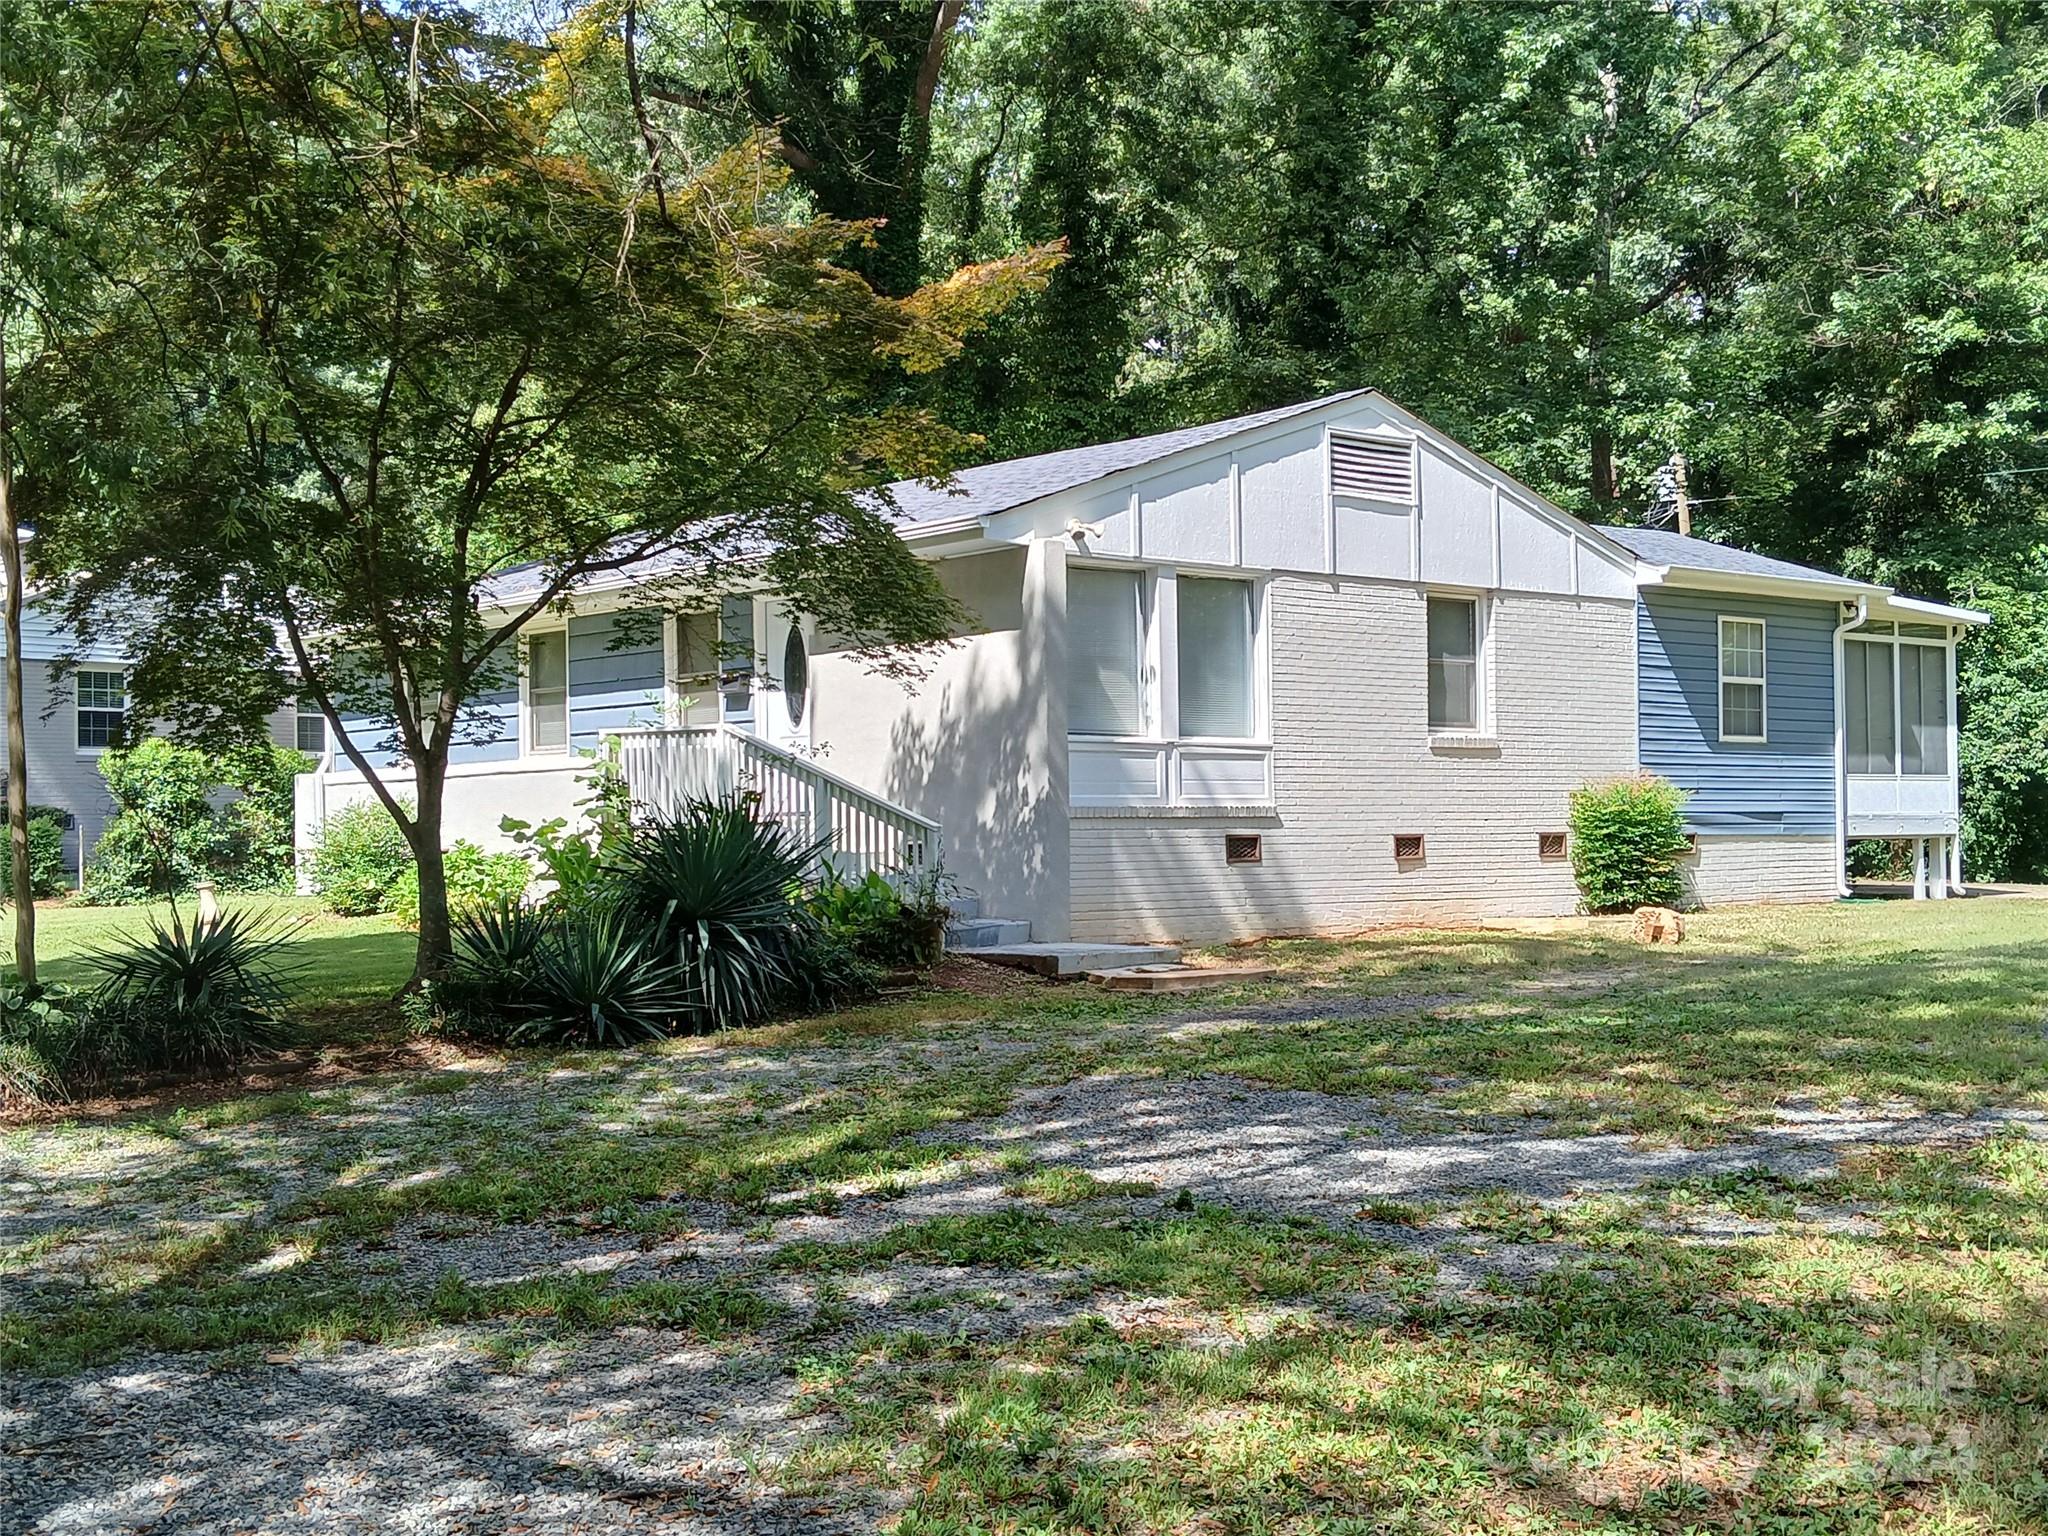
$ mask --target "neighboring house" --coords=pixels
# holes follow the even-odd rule
[[[1573,910],[1566,800],[1577,785],[1650,766],[1692,790],[1701,898],[1806,899],[1833,892],[1841,869],[1833,800],[1850,724],[1830,733],[1842,616],[1942,626],[1944,659],[1968,614],[1704,543],[1580,523],[1375,391],[1357,391],[1157,436],[976,467],[945,488],[895,486],[902,536],[974,618],[911,688],[867,670],[845,645],[766,593],[722,599],[714,611],[632,616],[648,574],[619,573],[578,592],[570,615],[524,638],[520,683],[489,700],[451,767],[446,835],[496,843],[500,818],[572,814],[592,751],[614,738],[634,795],[655,804],[735,781],[761,790],[770,812],[822,833],[850,863],[942,859],[948,873],[1036,939],[1220,938]],[[1883,779],[1895,792],[1900,830],[1952,836],[1954,751],[1946,745],[1940,814],[1915,821],[1929,800],[1928,671],[1911,655],[1912,698],[1893,701],[1922,754],[1875,772],[1889,726],[1861,714],[1849,810],[1863,816]],[[360,774],[331,768],[300,781],[301,841],[337,806],[369,796]],[[1876,698],[1876,650],[1849,653],[1867,695]],[[514,572],[493,596],[510,605],[528,578]],[[1938,700],[1952,734],[1952,684]]]
[[[64,844],[67,868],[76,880],[82,849],[88,860],[114,809],[99,769],[99,758],[118,737],[128,712],[126,661],[104,645],[84,645],[34,600],[23,608],[22,661],[30,804],[59,808],[71,817]],[[304,718],[287,709],[274,720],[274,737],[319,756],[324,749],[324,720],[317,714]],[[5,798],[4,760],[0,760],[0,804]],[[0,672],[0,702],[4,702],[5,676]],[[0,635],[0,656],[5,653],[5,637]]]
[[[66,865],[76,877],[81,841],[88,854],[112,813],[112,804],[98,770],[98,758],[117,737],[127,711],[126,666],[120,657],[99,647],[83,647],[43,609],[31,601],[22,615],[22,670],[30,803],[64,810],[73,820],[65,836]],[[0,800],[5,796],[4,762],[0,762]],[[0,702],[4,702],[5,676],[0,673]],[[0,656],[5,654],[5,638],[0,635]],[[59,673],[66,662],[72,663],[66,676]]]

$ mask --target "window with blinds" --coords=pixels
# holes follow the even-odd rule
[[[1477,599],[1431,595],[1426,604],[1428,667],[1427,691],[1429,728],[1435,732],[1478,731],[1482,715],[1480,667],[1480,609]]]
[[[1331,489],[1336,494],[1412,504],[1415,498],[1413,446],[1405,440],[1356,434],[1332,433],[1329,440]]]
[[[569,736],[567,658],[567,633],[562,630],[534,632],[527,642],[527,683],[528,749],[535,752],[559,752],[567,749]]]
[[[1144,724],[1142,679],[1143,587],[1139,572],[1072,567],[1068,573],[1068,697],[1069,729],[1073,734],[1123,736],[1141,735]]]
[[[1243,738],[1254,735],[1252,585],[1248,580],[1182,577],[1177,580],[1179,733],[1182,737]]]

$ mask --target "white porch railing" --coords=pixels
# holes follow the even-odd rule
[[[675,815],[688,802],[744,790],[759,796],[763,816],[780,823],[806,842],[825,842],[825,856],[844,873],[919,872],[935,867],[939,852],[939,825],[801,757],[729,726],[627,729],[609,733],[619,742],[619,763],[632,801],[659,815]]]

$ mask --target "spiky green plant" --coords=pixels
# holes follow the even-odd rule
[[[303,922],[236,911],[188,924],[173,905],[169,927],[151,916],[146,935],[86,957],[101,976],[90,1002],[123,1037],[129,1064],[139,1069],[214,1070],[236,1066],[254,1054],[281,1046],[289,1037],[287,980],[299,967],[286,957]]]
[[[737,795],[692,804],[676,817],[641,827],[617,857],[622,911],[666,940],[686,993],[683,1025],[697,1031],[739,1026],[760,1020],[794,984],[809,921],[797,906],[805,876],[816,864],[821,845],[807,844],[778,823],[762,818],[753,796]]]

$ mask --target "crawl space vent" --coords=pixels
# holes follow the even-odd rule
[[[1262,838],[1256,834],[1226,834],[1224,841],[1226,864],[1255,864],[1262,862]]]
[[[1399,862],[1409,862],[1423,859],[1425,851],[1425,837],[1421,833],[1395,834],[1393,841],[1394,857]]]

